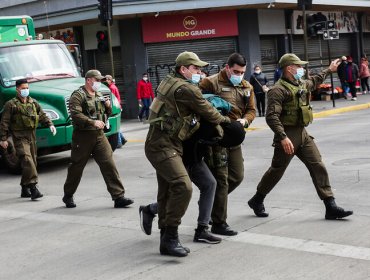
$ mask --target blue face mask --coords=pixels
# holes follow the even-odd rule
[[[29,96],[29,89],[21,89],[20,92],[21,97],[25,98],[25,97]]]
[[[296,80],[300,80],[304,75],[304,69],[302,68],[297,68],[296,74],[293,75]]]
[[[188,79],[189,82],[193,84],[197,84],[199,83],[201,79],[201,75],[200,74],[196,74],[192,73],[191,72],[188,68],[187,70],[190,72],[191,76],[192,74],[191,79]]]
[[[199,74],[192,74],[192,76],[191,80],[189,80],[190,82],[194,84],[198,84],[199,83],[201,79],[201,75]]]
[[[239,85],[243,79],[243,75],[240,76],[232,74],[231,75],[229,79],[231,83],[235,86]]]

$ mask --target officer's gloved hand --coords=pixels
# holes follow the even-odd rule
[[[54,128],[56,127],[52,125],[51,127],[50,125],[50,131],[52,132],[53,136],[55,136],[57,132],[56,128]]]

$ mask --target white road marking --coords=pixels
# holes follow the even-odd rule
[[[370,248],[364,247],[354,246],[323,242],[318,241],[276,236],[246,232],[241,232],[237,235],[229,238],[226,240],[231,241],[240,242],[250,244],[279,248],[292,250],[326,255],[370,261]]]
[[[239,242],[249,244],[285,249],[326,255],[370,261],[370,248],[364,247],[338,244],[323,242],[312,240],[294,238],[247,232],[239,232],[238,235],[226,238],[225,241]],[[127,229],[132,230],[140,230],[139,219],[139,215],[137,220],[127,220],[122,217],[112,217],[108,219],[105,217],[84,216],[71,214],[70,215],[39,212],[31,212],[11,210],[0,210],[0,219],[8,220],[17,219],[21,219],[46,222],[54,222],[76,224]],[[185,225],[182,225],[181,228],[189,228]]]

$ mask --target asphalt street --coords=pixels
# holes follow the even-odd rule
[[[69,151],[39,158],[39,186],[45,197],[35,202],[20,198],[19,176],[8,174],[4,169],[0,169],[0,280],[47,279],[66,279],[70,280],[99,279],[113,280],[118,279],[308,279],[341,279],[361,280],[370,279],[370,190],[370,95],[359,96],[359,101],[336,100],[336,111],[332,110],[332,102],[314,101],[315,121],[307,130],[314,136],[329,172],[337,203],[342,207],[354,210],[354,215],[343,221],[325,221],[323,203],[318,199],[307,169],[298,159],[294,159],[282,179],[265,201],[266,210],[271,214],[268,218],[256,218],[246,203],[253,194],[261,177],[270,165],[273,149],[271,145],[273,135],[262,118],[257,118],[248,132],[243,147],[245,162],[245,181],[229,197],[229,224],[240,233],[236,236],[223,238],[221,244],[211,245],[192,242],[196,224],[198,189],[194,187],[193,198],[179,230],[182,243],[191,249],[191,253],[186,259],[159,255],[159,231],[155,225],[151,236],[147,236],[140,230],[138,210],[140,205],[150,203],[156,199],[156,179],[154,170],[144,155],[144,142],[149,125],[134,120],[123,121],[122,128],[128,143],[113,154],[126,189],[126,196],[134,199],[136,203],[125,209],[114,209],[98,167],[93,160],[89,161],[75,197],[77,208],[67,210],[61,200],[69,161]]]

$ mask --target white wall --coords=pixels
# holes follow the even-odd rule
[[[285,21],[284,10],[264,9],[262,10],[258,10],[259,32],[261,35],[278,34],[284,34],[286,33],[285,26]]]
[[[84,25],[83,28],[84,39],[85,49],[88,50],[97,49],[97,42],[96,33],[99,31],[103,31],[107,30],[107,27],[103,26],[102,27],[100,23],[98,24]],[[118,26],[118,22],[116,21],[115,20],[113,26],[111,26],[112,44],[113,47],[120,46],[120,39]]]

